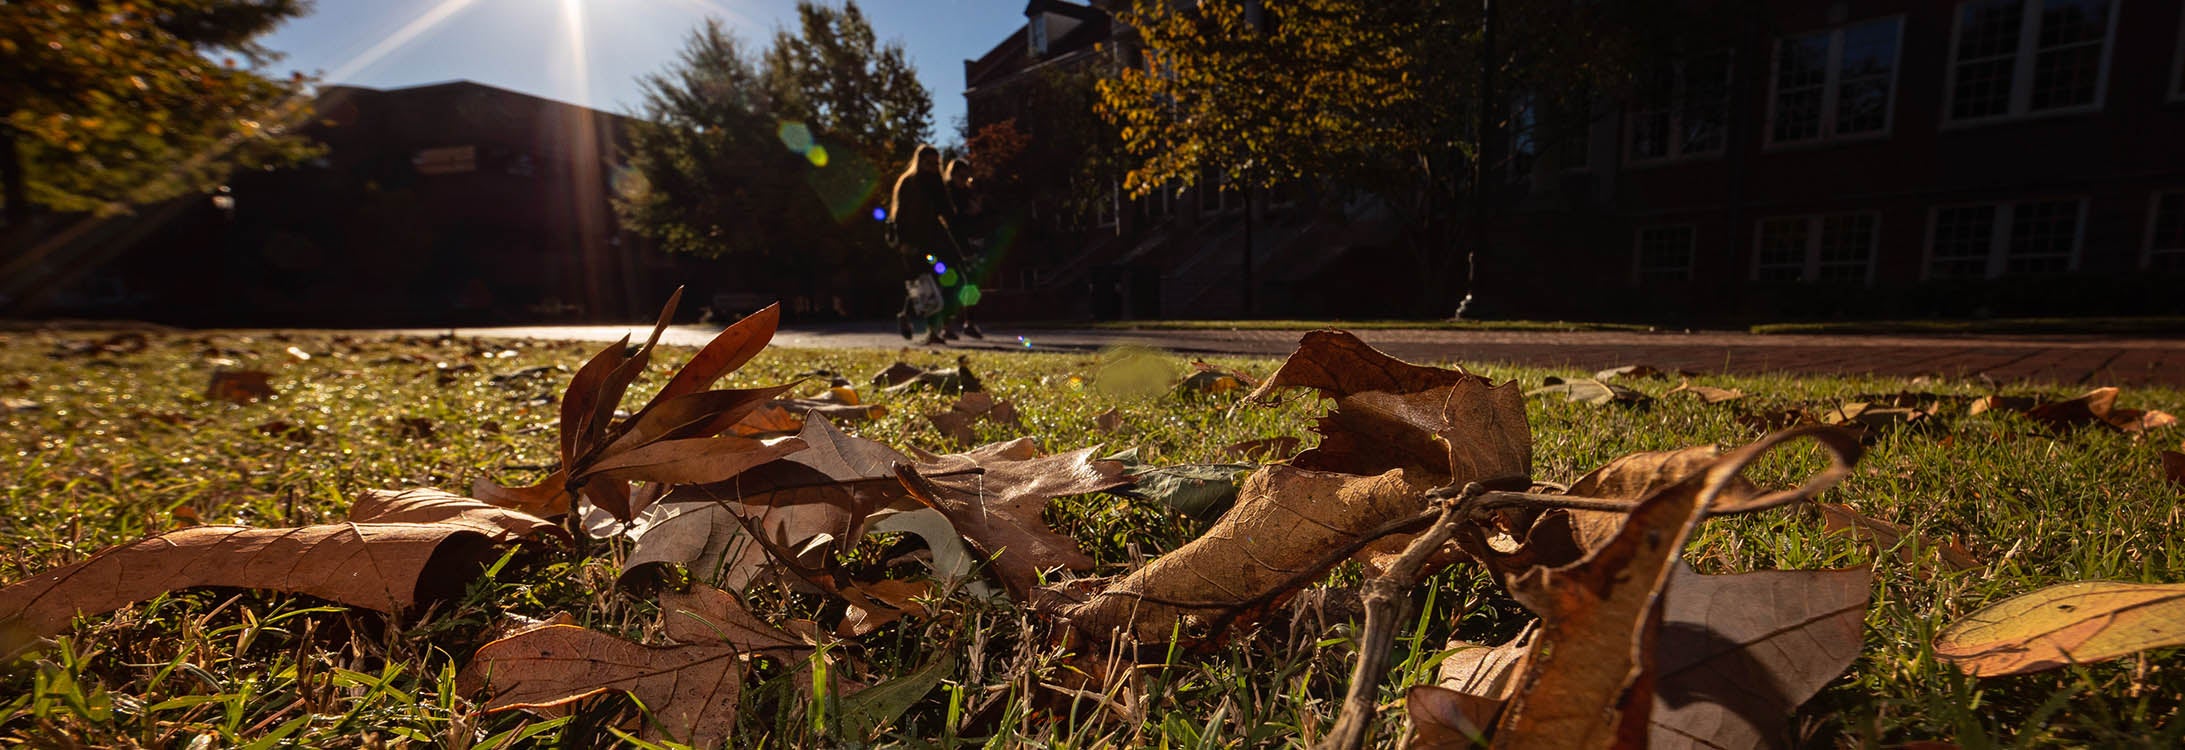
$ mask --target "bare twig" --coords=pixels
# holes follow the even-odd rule
[[[1348,692],[1336,724],[1318,746],[1322,750],[1355,750],[1361,747],[1377,714],[1375,701],[1410,587],[1414,586],[1420,570],[1432,555],[1450,540],[1473,502],[1486,492],[1480,484],[1467,484],[1456,498],[1445,498],[1438,518],[1427,531],[1413,540],[1387,572],[1365,583],[1363,597],[1365,612],[1364,629]]]

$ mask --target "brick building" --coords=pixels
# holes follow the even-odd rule
[[[1694,322],[1773,318],[2185,313],[2185,91],[2185,4],[2170,0],[1770,0],[1744,6],[1729,42],[1653,66],[1636,89],[1603,98],[1580,145],[1549,154],[1521,136],[1509,149],[1527,157],[1495,219],[1480,273],[1487,314]],[[1302,192],[1250,217],[1263,230],[1251,256],[1257,267],[1283,269],[1258,280],[1258,314],[1388,314],[1385,295],[1314,296],[1312,289],[1371,283],[1387,263],[1384,221],[1345,192]],[[1180,299],[1167,288],[1237,277],[1242,254],[1204,249],[1223,238],[1197,231],[1140,256],[1101,254],[1106,246],[1144,247],[1148,237],[1175,236],[1179,215],[1218,225],[1230,207],[1217,197],[1187,195],[1152,206],[1117,201],[1117,222],[1082,231],[1079,256],[1120,258],[1159,277],[1162,316],[1223,316],[1240,312],[1230,296]],[[1037,46],[1094,26],[1055,21],[1105,13],[1103,6],[1034,0],[1024,32],[967,67],[972,125],[982,124],[982,99],[1020,72],[1048,63]],[[1084,281],[1048,271],[1060,284]]]
[[[288,169],[234,174],[228,193],[141,208],[133,217],[90,223],[91,231],[63,235],[69,245],[20,278],[41,292],[17,294],[8,313],[46,316],[127,317],[196,325],[461,325],[547,321],[622,321],[650,319],[675,286],[688,283],[686,314],[714,299],[739,313],[771,300],[727,286],[743,277],[721,263],[667,255],[617,225],[610,201],[628,121],[621,116],[465,81],[386,90],[333,85],[320,91],[314,119],[302,129],[326,148],[321,158]]]

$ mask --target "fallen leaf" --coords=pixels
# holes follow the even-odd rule
[[[1233,505],[1245,476],[1258,467],[1252,464],[1192,464],[1169,466],[1149,466],[1141,464],[1128,464],[1123,474],[1131,483],[1117,493],[1160,503],[1184,515],[1210,520],[1218,517]]]
[[[2185,584],[2153,584],[2118,582],[2075,582],[2048,587],[1985,607],[1952,624],[1936,636],[1933,646],[1936,657],[1977,677],[1989,677],[2027,673],[2098,662],[2152,649],[2185,644]]]
[[[1482,746],[1486,732],[1502,705],[1501,701],[1434,685],[1413,685],[1405,693],[1405,709],[1411,730],[1404,745],[1414,750],[1467,750]]]
[[[886,388],[887,392],[896,394],[926,390],[933,390],[943,393],[975,392],[984,390],[983,385],[968,366],[968,356],[959,355],[956,367],[921,370],[908,378]]]
[[[1599,405],[1620,404],[1630,406],[1642,406],[1653,400],[1644,393],[1622,386],[1591,379],[1578,379],[1552,383],[1525,393],[1527,397],[1539,395],[1561,395],[1570,401]]]
[[[660,441],[607,457],[591,467],[589,476],[596,480],[653,481],[674,484],[700,484],[720,482],[751,468],[802,450],[807,444],[795,437],[769,441],[730,437],[710,437]],[[620,518],[629,518],[629,508],[600,503],[602,507]]]
[[[2161,454],[2164,476],[2170,483],[2181,486],[2185,486],[2185,453],[2165,450]]]
[[[898,360],[874,376],[871,380],[871,384],[877,387],[884,387],[898,385],[913,379],[925,371],[920,368]]]
[[[1789,718],[1794,710],[1830,684],[1856,660],[1864,644],[1863,626],[1872,580],[1872,567],[1811,571],[1767,571],[1715,576],[1701,575],[1679,562],[1674,568],[1662,600],[1661,626],[1653,659],[1657,675],[1650,733],[1652,747],[1792,747]]]
[[[1403,393],[1425,391],[1481,378],[1466,372],[1411,364],[1394,358],[1368,345],[1348,331],[1320,330],[1304,333],[1297,348],[1274,373],[1247,397],[1253,401],[1266,401],[1278,390],[1294,387],[1310,388],[1331,396],[1372,391]]]
[[[943,648],[938,658],[910,673],[867,688],[840,701],[841,726],[846,738],[854,742],[869,742],[876,739],[906,712],[956,670],[958,660],[954,650]]]
[[[1252,378],[1240,372],[1201,361],[1195,361],[1190,364],[1194,371],[1175,386],[1175,391],[1179,394],[1189,396],[1208,396],[1229,393],[1257,384]]]
[[[834,505],[817,503],[776,506],[751,506],[731,501],[671,502],[656,503],[637,518],[628,534],[636,540],[624,561],[620,578],[624,586],[641,587],[639,576],[650,565],[671,563],[688,567],[695,579],[739,592],[767,573],[770,559],[765,548],[752,538],[746,520],[766,532],[779,547],[798,550],[822,535],[832,538],[848,537],[853,520],[848,511]]]
[[[100,614],[169,592],[208,585],[300,593],[381,612],[400,612],[425,599],[460,593],[490,549],[486,536],[459,524],[364,524],[346,523],[283,529],[253,529],[230,526],[203,526],[183,529],[106,549],[80,562],[48,570],[0,589],[0,655],[12,655],[39,638],[63,631],[75,616]]]
[[[1402,469],[1375,476],[1359,476],[1276,465],[1264,467],[1246,479],[1236,505],[1202,535],[1085,597],[1067,587],[1051,587],[1037,606],[1065,618],[1073,628],[1103,643],[1119,633],[1140,643],[1164,643],[1180,624],[1202,625],[1222,612],[1276,591],[1323,561],[1327,551],[1397,519],[1415,515],[1427,506],[1422,493],[1436,485],[1416,485]]]
[[[1445,649],[1457,649],[1438,667],[1436,685],[1466,694],[1500,702],[1508,697],[1515,685],[1515,677],[1522,672],[1537,635],[1537,628],[1529,627],[1507,643],[1493,647],[1463,642],[1451,642]]]
[[[1860,514],[1848,506],[1828,503],[1817,503],[1813,506],[1822,514],[1825,529],[1831,533],[1850,535],[1868,543],[1879,551],[1892,552],[1899,561],[1909,565],[1918,565],[1924,560],[1926,550],[1935,550],[1943,564],[1956,571],[1979,570],[1982,564],[1957,544],[1941,544],[1914,535],[1907,544],[1908,531],[1899,525]]]
[[[549,519],[562,517],[570,513],[573,497],[567,489],[567,473],[557,469],[536,484],[520,487],[506,487],[482,476],[473,481],[472,496],[481,501],[496,506],[510,509]]]
[[[35,411],[41,410],[43,406],[38,402],[33,400],[13,397],[0,398],[0,413],[13,413]]]
[[[488,712],[555,707],[610,691],[627,692],[646,708],[653,720],[644,723],[639,737],[651,741],[667,738],[701,747],[719,747],[734,729],[745,670],[739,656],[743,651],[730,643],[650,647],[590,629],[568,625],[548,625],[496,640],[480,648],[467,668],[466,683],[479,685],[490,695],[483,707]]]
[[[805,421],[803,417],[780,405],[768,404],[746,416],[731,428],[726,434],[737,437],[764,438],[796,434],[800,431]]]
[[[529,514],[489,504],[436,489],[421,488],[405,490],[366,490],[349,510],[349,520],[354,523],[390,523],[449,524],[476,531],[498,541],[512,541],[542,534],[566,541],[570,539],[568,532],[559,525]]]
[[[2103,387],[2091,390],[2075,398],[2063,401],[2045,402],[2023,397],[1990,396],[1973,402],[1969,413],[1978,414],[1988,411],[2016,412],[2053,429],[2066,429],[2092,425],[2097,425],[2132,434],[2173,426],[2178,422],[2177,417],[2161,411],[2117,408],[2116,403],[2121,391],[2114,387]]]
[[[1089,570],[1092,563],[1070,538],[1051,531],[1041,515],[1054,497],[1111,490],[1127,484],[1121,463],[1092,460],[1096,447],[1039,457],[1036,445],[1026,438],[911,466],[898,466],[898,475],[912,496],[943,513],[963,537],[993,560],[992,570],[1012,595],[1025,602],[1036,586],[1040,571],[1058,566],[1074,570]]]
[[[1123,424],[1123,417],[1117,409],[1112,407],[1093,418],[1093,431],[1101,433],[1113,433],[1119,430]]]
[[[1660,690],[1679,688],[1669,681],[1681,636],[1671,636],[1663,592],[1681,566],[1680,549],[1698,523],[1711,513],[1748,512],[1812,498],[1848,475],[1860,449],[1840,430],[1808,428],[1776,433],[1720,457],[1639,501],[1609,541],[1577,562],[1562,568],[1536,567],[1508,578],[1507,588],[1514,599],[1541,616],[1541,637],[1499,722],[1494,747],[1604,747],[1644,745]],[[1787,441],[1810,436],[1827,449],[1831,464],[1795,489],[1739,498],[1742,471],[1759,457]]]
[[[969,445],[977,442],[977,436],[974,430],[976,424],[983,421],[990,421],[997,424],[1022,427],[1015,409],[1010,402],[999,400],[984,392],[965,393],[948,411],[925,415],[927,419],[945,436],[959,444]]]
[[[1643,364],[1623,366],[1602,370],[1594,374],[1594,379],[1600,381],[1608,381],[1618,379],[1643,379],[1666,380],[1668,376],[1666,372],[1652,366]]]
[[[1688,378],[1680,382],[1678,387],[1669,391],[1666,395],[1673,395],[1679,393],[1688,393],[1692,394],[1706,404],[1714,404],[1723,403],[1743,398],[1746,394],[1742,390],[1700,385],[1695,387]]]
[[[779,658],[792,660],[813,649],[811,645],[792,635],[762,621],[748,611],[736,596],[726,591],[702,584],[695,584],[686,592],[668,591],[660,594],[660,607],[664,632],[668,638],[682,644],[693,645],[729,643],[747,652],[771,652]]]
[[[212,373],[204,398],[209,401],[222,401],[241,404],[273,397],[276,393],[269,383],[270,373],[259,370],[233,370],[217,369]]]

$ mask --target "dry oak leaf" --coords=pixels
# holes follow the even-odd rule
[[[802,427],[805,421],[803,417],[778,404],[769,404],[753,412],[733,426],[726,434],[737,437],[764,438],[796,434]]]
[[[1205,624],[1221,614],[1280,593],[1301,574],[1313,574],[1330,548],[1339,547],[1390,522],[1418,514],[1427,507],[1422,494],[1438,485],[1416,483],[1400,468],[1377,476],[1358,476],[1277,465],[1264,467],[1246,479],[1235,506],[1201,536],[1086,597],[1065,587],[1050,587],[1037,606],[1061,615],[1073,628],[1101,642],[1119,633],[1140,643],[1165,643],[1180,621],[1193,625]]]
[[[1643,379],[1666,380],[1669,374],[1650,365],[1642,364],[1635,364],[1606,369],[1596,372],[1592,378],[1599,381],[1606,381],[1618,379]]]
[[[2185,486],[2185,453],[2174,451],[2163,451],[2161,455],[2164,477],[2173,485]]]
[[[204,398],[209,401],[221,401],[240,404],[273,397],[275,393],[269,382],[271,374],[260,370],[235,370],[220,368],[212,373]]]
[[[1718,404],[1744,398],[1746,393],[1738,389],[1727,389],[1717,387],[1691,384],[1690,379],[1686,378],[1681,381],[1679,386],[1669,391],[1665,396],[1680,393],[1688,393],[1692,394],[1706,404]]]
[[[739,646],[726,642],[660,647],[647,646],[587,628],[565,625],[553,625],[527,630],[482,646],[465,672],[490,695],[483,707],[489,712],[557,707],[610,691],[627,691],[651,713],[639,737],[651,741],[667,738],[701,747],[720,747],[734,729],[745,670]]]
[[[1448,688],[1424,684],[1408,687],[1405,696],[1405,709],[1410,731],[1404,745],[1412,750],[1467,750],[1481,746],[1489,726],[1500,709],[1502,702]]]
[[[250,588],[298,593],[382,612],[402,612],[420,601],[459,592],[490,552],[488,537],[464,526],[452,524],[365,524],[345,523],[282,529],[254,529],[230,526],[204,526],[183,529],[101,551],[85,560],[35,575],[0,589],[0,655],[12,654],[39,638],[63,631],[75,616],[102,614],[170,591],[207,586]]]
[[[1633,406],[1643,406],[1653,400],[1644,393],[1624,386],[1588,379],[1565,380],[1551,377],[1543,387],[1525,392],[1526,397],[1547,394],[1561,394],[1568,400],[1596,405],[1623,404]]]
[[[685,644],[730,643],[748,652],[774,652],[786,659],[794,659],[799,654],[810,651],[813,646],[803,640],[769,624],[752,615],[736,596],[726,591],[701,584],[695,584],[686,592],[667,591],[661,594],[659,601],[665,634],[672,640]]]
[[[405,490],[366,490],[350,508],[349,521],[357,523],[403,523],[448,524],[470,529],[486,535],[496,541],[510,541],[542,534],[566,541],[570,539],[568,532],[559,525],[535,516],[435,489],[420,488]]]
[[[1976,414],[1992,410],[2021,412],[2027,417],[2054,429],[2063,429],[2089,425],[2099,425],[2127,433],[2137,434],[2150,430],[2174,426],[2178,421],[2175,416],[2156,410],[2121,409],[2114,405],[2121,391],[2114,387],[2102,387],[2091,390],[2075,398],[2057,402],[2035,402],[2031,399],[1992,396],[1972,402],[1970,413]]]
[[[1892,552],[1899,561],[1909,565],[1917,565],[1924,559],[1926,549],[1936,550],[1941,562],[1953,570],[1964,571],[1980,569],[1983,565],[1961,546],[1954,543],[1943,544],[1910,534],[1904,527],[1861,514],[1844,504],[1816,503],[1814,507],[1822,514],[1825,529],[1831,533],[1850,535],[1870,544],[1879,551]],[[1911,543],[1904,543],[1909,535]]]
[[[948,411],[924,415],[943,435],[960,444],[972,444],[978,440],[974,428],[978,422],[987,421],[1010,426],[1022,426],[1015,408],[1010,402],[999,400],[984,392],[964,393]]]
[[[1111,408],[1094,417],[1092,429],[1096,432],[1103,433],[1114,433],[1122,427],[1124,420],[1118,409]]]
[[[1936,657],[1978,677],[2013,675],[2097,662],[2156,648],[2185,645],[2185,584],[2152,584],[2117,582],[2075,582],[2045,588],[1991,605],[1964,617],[1938,634],[1933,645]]]
[[[984,390],[983,385],[968,366],[968,356],[959,355],[956,366],[952,368],[937,368],[929,370],[918,370],[883,390],[889,393],[898,394],[930,389],[943,393],[975,392]],[[881,375],[891,379],[901,372],[894,366]],[[876,378],[876,383],[882,378]]]
[[[942,512],[966,540],[993,560],[992,569],[1009,593],[1021,602],[1029,599],[1042,571],[1056,566],[1079,571],[1090,569],[1093,563],[1073,540],[1050,529],[1041,515],[1054,497],[1111,490],[1129,485],[1121,462],[1092,459],[1099,446],[1041,457],[1035,443],[1026,437],[910,466],[898,466],[898,475],[913,498]]]
[[[1567,568],[1534,568],[1507,580],[1511,596],[1542,617],[1541,644],[1530,659],[1495,733],[1493,746],[1577,748],[1643,746],[1663,673],[1655,655],[1664,620],[1662,593],[1678,566],[1681,548],[1697,524],[1712,512],[1748,512],[1812,498],[1846,476],[1858,454],[1857,444],[1838,429],[1810,428],[1775,433],[1718,458],[1675,484],[1645,496],[1607,543]],[[1720,500],[1740,486],[1740,473],[1758,457],[1789,440],[1811,436],[1829,452],[1830,465],[1796,489],[1725,502]]]
[[[1265,403],[1276,388],[1309,387],[1336,401],[1336,407],[1313,428],[1324,437],[1317,446],[1297,455],[1290,463],[1301,468],[1370,476],[1403,467],[1419,482],[1442,476],[1444,485],[1530,475],[1531,441],[1522,395],[1513,382],[1494,387],[1484,378],[1461,371],[1419,366],[1390,357],[1343,331],[1316,331],[1304,335],[1297,350],[1249,398]]]

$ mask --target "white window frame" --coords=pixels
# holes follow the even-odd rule
[[[2156,248],[2156,232],[2159,225],[2161,201],[2166,196],[2179,196],[2185,200],[2185,189],[2165,189],[2155,191],[2150,195],[2147,225],[2144,232],[2143,249],[2140,262],[2141,269],[2152,269],[2154,260],[2157,255],[2179,254],[2185,256],[2185,246]],[[2181,211],[2185,211],[2185,205],[2181,205]]]
[[[1882,233],[1882,212],[1870,210],[1826,213],[1794,214],[1762,217],[1755,222],[1751,273],[1750,278],[1755,281],[1761,280],[1761,267],[1760,256],[1766,223],[1771,221],[1798,220],[1806,224],[1805,255],[1800,277],[1794,283],[1806,284],[1839,282],[1821,282],[1820,275],[1821,226],[1827,218],[1850,216],[1868,216],[1873,218],[1873,233],[1868,247],[1865,274],[1860,283],[1870,286],[1874,283]]]
[[[1695,280],[1698,257],[1697,253],[1699,234],[1697,224],[1691,223],[1650,225],[1638,227],[1634,233],[1634,239],[1631,274],[1632,282],[1636,285],[1643,285],[1649,283],[1690,283]],[[1651,280],[1647,278],[1644,257],[1647,233],[1651,231],[1678,230],[1676,229],[1690,230],[1689,242],[1684,269],[1686,278],[1679,280]]]
[[[1769,64],[1769,84],[1766,117],[1762,131],[1763,148],[1769,150],[1889,138],[1893,131],[1895,104],[1901,79],[1906,14],[1893,14],[1775,38]],[[1835,132],[1838,120],[1838,97],[1842,73],[1845,30],[1855,26],[1861,26],[1882,21],[1894,21],[1896,32],[1883,125],[1879,130],[1840,135]],[[1827,55],[1821,114],[1822,132],[1813,138],[1779,141],[1774,137],[1780,86],[1780,58],[1785,38],[1811,35],[1825,32],[1829,34],[1829,51]]]
[[[1731,134],[1730,125],[1735,106],[1733,101],[1737,79],[1737,57],[1734,50],[1711,50],[1703,54],[1723,54],[1725,59],[1724,82],[1724,126],[1720,144],[1706,151],[1690,151],[1685,148],[1685,131],[1682,118],[1690,86],[1686,65],[1693,59],[1703,55],[1687,55],[1671,62],[1675,71],[1669,100],[1667,104],[1669,148],[1663,156],[1641,156],[1636,153],[1636,118],[1632,116],[1638,107],[1627,107],[1624,111],[1623,155],[1626,165],[1656,165],[1686,160],[1719,157],[1726,153]]]
[[[2088,104],[2035,111],[2030,111],[2034,75],[2040,31],[2040,12],[2046,0],[2020,0],[2022,16],[2017,49],[2013,54],[2013,73],[2010,100],[2003,114],[1966,118],[1954,118],[1952,114],[1959,64],[1957,59],[1962,32],[1965,5],[1982,0],[1959,0],[1952,8],[1952,34],[1947,56],[1944,61],[1946,74],[1945,89],[1941,104],[1941,129],[1949,129],[2046,117],[2064,116],[2099,112],[2104,108],[2122,0],[2109,0],[2108,25],[2104,35],[2093,100]]]
[[[2072,246],[2064,273],[2077,272],[2081,267],[2091,200],[2087,195],[2074,196],[2051,196],[1999,201],[1974,201],[1939,204],[1929,208],[1926,237],[1922,253],[1921,280],[1933,280],[1934,250],[1940,212],[1947,209],[1974,206],[1995,206],[1996,210],[1990,229],[1986,270],[1978,279],[1989,280],[2001,278],[2007,273],[2011,227],[2018,207],[2024,204],[2063,201],[2069,200],[2078,203]],[[1962,277],[1950,277],[1954,280],[1966,280]]]

